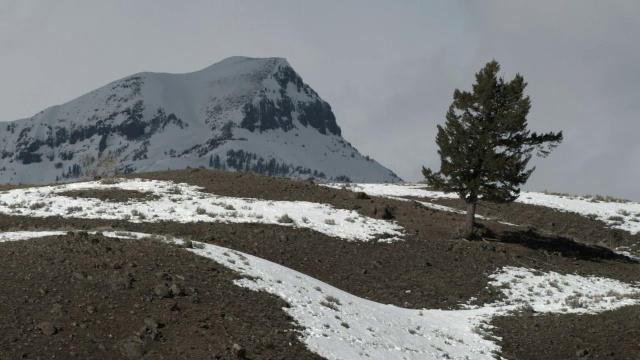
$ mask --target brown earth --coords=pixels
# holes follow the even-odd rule
[[[640,243],[640,234],[633,234],[620,230],[612,228],[602,221],[591,219],[579,214],[571,212],[564,212],[541,206],[518,203],[502,204],[484,203],[480,202],[477,208],[478,213],[497,221],[503,221],[520,225],[546,235],[556,235],[584,243],[598,245],[610,248],[616,248],[622,246],[628,246],[637,247]],[[456,199],[438,199],[431,202],[460,209],[466,209],[464,202]]]
[[[0,244],[0,284],[0,313],[4,314],[0,327],[0,358],[5,359],[72,359],[170,359],[174,358],[197,359],[235,359],[234,343],[244,348],[247,358],[292,359],[320,358],[308,351],[298,339],[290,317],[281,309],[288,304],[273,295],[246,290],[231,283],[238,275],[216,263],[156,240],[121,240],[83,233],[72,233],[68,235]]]
[[[251,174],[194,169],[129,175],[135,177],[182,182],[202,186],[204,191],[227,196],[252,197],[270,200],[299,200],[327,203],[337,208],[354,209],[367,216],[379,216],[387,210],[406,231],[405,241],[388,244],[381,242],[349,242],[305,229],[273,225],[205,223],[185,224],[170,222],[138,224],[120,221],[65,219],[54,217],[43,219],[0,215],[0,230],[86,229],[135,231],[171,235],[209,242],[259,256],[307,274],[356,295],[380,302],[415,308],[456,308],[474,298],[473,304],[490,303],[501,297],[496,289],[486,289],[487,275],[504,266],[520,266],[563,273],[604,276],[628,282],[640,281],[639,265],[613,253],[604,246],[602,234],[613,234],[603,223],[576,215],[530,205],[514,204],[497,206],[494,214],[479,208],[479,213],[503,221],[526,225],[521,227],[508,226],[494,221],[481,221],[487,229],[484,241],[470,242],[459,239],[458,229],[464,228],[464,216],[425,208],[411,201],[400,201],[374,197],[368,199],[356,196],[350,191],[325,188],[308,181],[294,181]],[[607,319],[607,313],[587,317],[570,315],[576,319],[571,326],[548,326],[542,336],[539,332],[522,331],[522,318],[511,317],[495,319],[496,333],[503,337],[502,345],[509,358],[528,359],[559,358],[532,351],[523,353],[512,350],[511,344],[544,345],[548,339],[578,336]],[[614,334],[619,340],[615,357],[637,352],[634,323],[622,322]],[[109,201],[126,201],[126,192],[110,191],[83,191],[75,196],[102,198]],[[593,339],[591,349],[608,349],[611,342],[604,337],[599,341]],[[253,293],[257,297],[254,303],[268,304],[270,295]],[[285,322],[272,326],[287,335],[292,326]],[[254,358],[273,358],[268,355],[257,354],[250,345],[242,345],[247,347]],[[627,317],[640,316],[639,307],[629,307]],[[165,250],[148,249],[160,262]],[[216,334],[227,347],[234,342],[223,334]],[[243,303],[242,312],[253,313],[252,305]],[[25,251],[24,255],[36,262],[42,258]],[[460,206],[455,201],[437,200],[447,206]],[[558,316],[545,315],[531,318],[536,321]],[[228,276],[225,287],[235,288]],[[229,349],[223,348],[221,354],[227,357]],[[632,240],[637,237],[624,233],[624,237]],[[1,245],[10,249],[19,243]],[[40,278],[41,284],[47,284],[49,278]],[[16,289],[15,298],[25,297]],[[263,329],[263,325],[254,325],[254,329]],[[22,320],[34,315],[23,314]]]
[[[116,202],[144,201],[149,200],[155,200],[159,198],[158,196],[152,193],[133,190],[113,189],[101,189],[97,190],[91,189],[85,190],[75,190],[56,193],[59,195],[74,198],[95,198],[103,201]]]
[[[528,313],[513,316],[497,317],[493,319],[492,324],[496,327],[493,333],[501,338],[502,356],[511,359],[619,359],[637,360],[640,353],[640,329],[637,325],[640,321],[640,306],[630,306],[596,315],[578,315],[556,314],[543,315]]]

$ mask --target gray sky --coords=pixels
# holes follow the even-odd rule
[[[519,72],[529,84],[532,107],[528,124],[536,131],[564,131],[565,140],[548,158],[533,161],[537,168],[525,188],[584,194],[598,193],[640,200],[640,117],[637,110],[640,88],[640,4],[637,0],[417,1],[338,0],[308,1],[174,1],[0,0],[0,122],[28,117],[49,106],[63,103],[119,78],[141,71],[174,72],[193,72],[233,55],[287,58],[294,68],[333,108],[344,135],[361,153],[370,155],[408,181],[421,180],[421,166],[439,167],[435,143],[436,124],[442,124],[455,88],[470,89],[475,73],[491,59],[497,59],[507,80]]]

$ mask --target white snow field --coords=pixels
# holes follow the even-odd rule
[[[97,181],[11,190],[0,193],[0,213],[35,217],[60,216],[66,218],[95,219],[121,219],[133,222],[156,222],[164,220],[186,223],[202,221],[209,222],[261,223],[308,228],[335,237],[352,241],[369,241],[381,236],[384,242],[399,240],[402,235],[402,228],[393,222],[362,216],[357,211],[337,209],[325,204],[297,201],[271,201],[247,198],[225,197],[199,191],[199,187],[165,181],[134,179],[124,180],[107,184]],[[61,192],[87,189],[112,189],[135,190],[154,194],[158,199],[133,200],[126,203],[107,202],[93,198],[75,198],[59,195]]]
[[[425,310],[406,309],[362,299],[306,275],[257,257],[214,245],[194,242],[194,248],[187,251],[206,257],[247,277],[236,281],[236,285],[259,291],[266,291],[282,298],[291,305],[285,309],[303,328],[302,339],[310,350],[329,359],[415,359],[438,358],[469,359],[491,359],[500,348],[492,339],[487,321],[494,315],[511,315],[512,311],[528,307],[540,313],[595,313],[640,303],[640,284],[628,284],[605,278],[564,275],[552,272],[546,273],[523,268],[506,267],[491,276],[493,280],[488,284],[502,290],[507,298],[499,303],[462,310]],[[26,232],[0,233],[0,242],[22,240],[66,233],[61,232]],[[140,233],[104,232],[106,236],[135,239],[154,236]],[[164,238],[168,242],[182,244],[182,239]]]
[[[590,197],[568,196],[529,192],[522,192],[516,202],[549,207],[557,210],[576,213],[603,221],[612,227],[634,233],[640,232],[640,203],[630,202],[612,202],[596,200]],[[328,183],[322,185],[333,188],[346,188],[353,191],[362,191],[370,195],[397,199],[401,197],[412,197],[437,199],[442,198],[457,199],[457,194],[428,190],[426,184],[413,184],[409,183],[399,184],[352,184]],[[459,213],[459,210],[425,202],[421,204],[435,209]]]

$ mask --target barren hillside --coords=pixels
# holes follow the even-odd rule
[[[640,204],[594,202],[526,192],[517,203],[499,206],[488,204],[478,207],[485,233],[483,240],[471,242],[459,239],[459,230],[465,222],[458,201],[445,194],[432,192],[420,185],[334,185],[212,170],[191,169],[129,175],[118,179],[34,187],[5,187],[0,194],[0,262],[3,290],[0,294],[0,312],[6,320],[0,326],[0,358],[71,358],[94,359],[135,358],[359,359],[491,358],[530,359],[602,358],[635,359],[639,349],[640,287],[636,225]]]

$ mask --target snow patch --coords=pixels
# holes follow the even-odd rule
[[[526,306],[537,312],[544,313],[595,313],[618,308],[623,306],[640,304],[640,284],[630,285],[616,280],[594,276],[588,277],[570,274],[561,274],[554,272],[541,272],[526,268],[510,267],[504,267],[497,273],[490,276],[492,280],[489,285],[501,290],[506,297],[504,301],[498,303],[493,306],[502,306],[506,308]]]
[[[382,237],[386,242],[400,240],[403,228],[391,221],[381,220],[363,216],[355,211],[334,208],[326,204],[298,201],[271,201],[248,198],[240,198],[220,196],[200,191],[200,187],[166,181],[134,179],[105,184],[96,181],[11,190],[0,193],[0,213],[36,217],[60,216],[65,218],[126,220],[134,223],[168,221],[187,223],[194,222],[261,223],[312,229],[330,236],[352,241],[369,241]],[[157,199],[132,200],[125,203],[106,202],[93,198],[75,198],[59,195],[69,190],[111,189],[134,190],[153,194]]]

